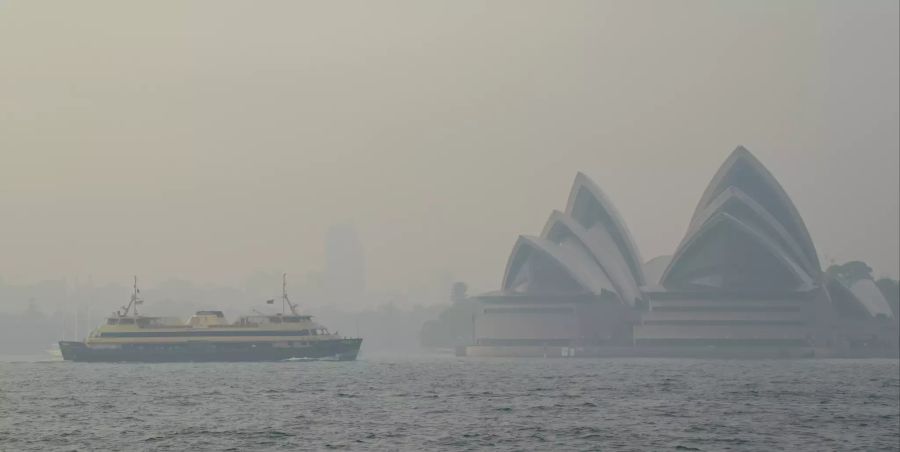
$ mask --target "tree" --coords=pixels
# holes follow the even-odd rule
[[[872,276],[873,269],[865,263],[861,261],[852,261],[839,265],[832,265],[827,268],[826,273],[834,277],[849,287],[854,283],[860,280],[867,279],[873,279]]]
[[[449,348],[472,344],[474,333],[474,323],[478,305],[477,300],[466,297],[456,300],[439,313],[436,319],[424,323],[419,334],[420,344],[430,348]]]
[[[452,284],[451,293],[451,301],[456,302],[461,301],[467,299],[467,293],[468,287],[465,282],[456,282]]]

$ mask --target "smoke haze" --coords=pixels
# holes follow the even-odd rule
[[[172,278],[236,286],[256,271],[287,271],[302,280],[324,266],[326,233],[333,224],[353,224],[365,248],[369,289],[404,292],[450,279],[467,281],[475,292],[497,288],[511,246],[519,233],[537,233],[578,170],[590,174],[618,206],[646,259],[673,251],[708,178],[736,144],[744,144],[774,172],[803,214],[824,263],[862,259],[884,276],[900,274],[898,231],[898,4],[894,1],[842,2],[333,2],[55,2],[0,2],[0,212],[0,274],[8,283],[60,279],[126,283],[135,272],[152,285]]]

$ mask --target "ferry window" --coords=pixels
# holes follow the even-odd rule
[[[109,318],[107,324],[110,325],[114,325],[118,323],[117,319],[111,318]]]
[[[134,324],[134,319],[119,319],[119,323],[122,324]]]

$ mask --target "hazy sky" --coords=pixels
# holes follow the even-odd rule
[[[563,209],[574,173],[584,170],[606,191],[626,219],[645,259],[674,251],[706,183],[734,147],[743,143],[777,176],[804,216],[823,262],[864,259],[880,274],[900,274],[898,191],[898,78],[898,1],[816,2],[593,1],[491,2],[106,1],[46,2],[4,0],[0,6],[0,274],[7,282],[76,277],[126,283],[133,272],[152,282],[174,277],[233,285],[255,270],[282,270],[300,275],[323,267],[325,233],[331,223],[354,222],[367,249],[369,286],[376,290],[404,290],[450,273],[478,290],[497,289],[510,250],[518,234],[538,234],[552,209]]]

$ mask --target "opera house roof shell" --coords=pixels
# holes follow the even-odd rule
[[[611,201],[595,183],[583,173],[578,173],[572,185],[565,211],[553,211],[539,237],[521,236],[510,255],[504,276],[501,293],[512,295],[613,294],[630,305],[643,298],[642,287],[660,284],[665,290],[741,292],[745,291],[786,293],[810,291],[819,286],[821,271],[817,254],[806,227],[795,206],[771,173],[746,149],[738,147],[718,170],[700,199],[685,235],[658,281],[656,275],[647,281],[639,251],[624,221]]]
[[[757,356],[767,350],[778,356],[808,356],[815,347],[832,347],[840,341],[847,344],[884,344],[884,323],[873,319],[894,317],[889,305],[871,278],[846,284],[823,272],[811,236],[791,199],[769,171],[747,150],[738,146],[723,163],[706,188],[673,255],[657,257],[644,264],[629,229],[611,201],[591,179],[579,172],[575,178],[564,211],[552,211],[539,236],[519,236],[509,257],[500,291],[480,296],[481,310],[473,323],[474,353],[545,356],[552,347],[564,347],[563,357],[576,353],[618,353],[614,347],[637,347],[651,354],[666,346],[665,356],[682,353],[733,353]],[[598,347],[594,352],[581,346]]]
[[[885,297],[873,280],[869,279],[862,279],[850,285],[850,291],[855,297],[865,308],[868,314],[873,317],[883,316],[892,319],[894,315]]]
[[[713,290],[724,291],[801,292],[811,290],[817,286],[821,272],[817,254],[805,225],[796,208],[781,186],[763,165],[746,148],[738,147],[720,168],[709,184],[695,210],[686,234],[659,282],[668,289],[681,290]]]
[[[826,279],[826,286],[831,300],[842,317],[861,319],[882,317],[893,318],[894,314],[886,299],[873,280],[869,279],[861,279],[850,284],[846,284],[829,275]]]
[[[558,295],[581,293],[599,296],[612,294],[630,305],[640,298],[640,286],[644,281],[641,259],[630,233],[618,212],[599,187],[584,174],[578,173],[573,184],[565,212],[555,211],[551,214],[540,237],[521,236],[514,247],[507,264],[502,286],[502,292],[510,295],[519,294],[535,294]]]
[[[746,148],[738,147],[728,157],[710,181],[694,211],[685,235],[672,256],[661,257],[644,264],[626,223],[605,193],[585,173],[576,174],[564,211],[553,211],[539,236],[519,236],[508,260],[501,291],[485,295],[547,297],[581,296],[612,297],[632,307],[652,293],[704,293],[723,296],[808,294],[823,288],[843,310],[870,317],[893,315],[888,304],[871,280],[859,281],[849,287],[827,278],[821,269],[817,253],[805,224],[793,202],[771,173]]]

